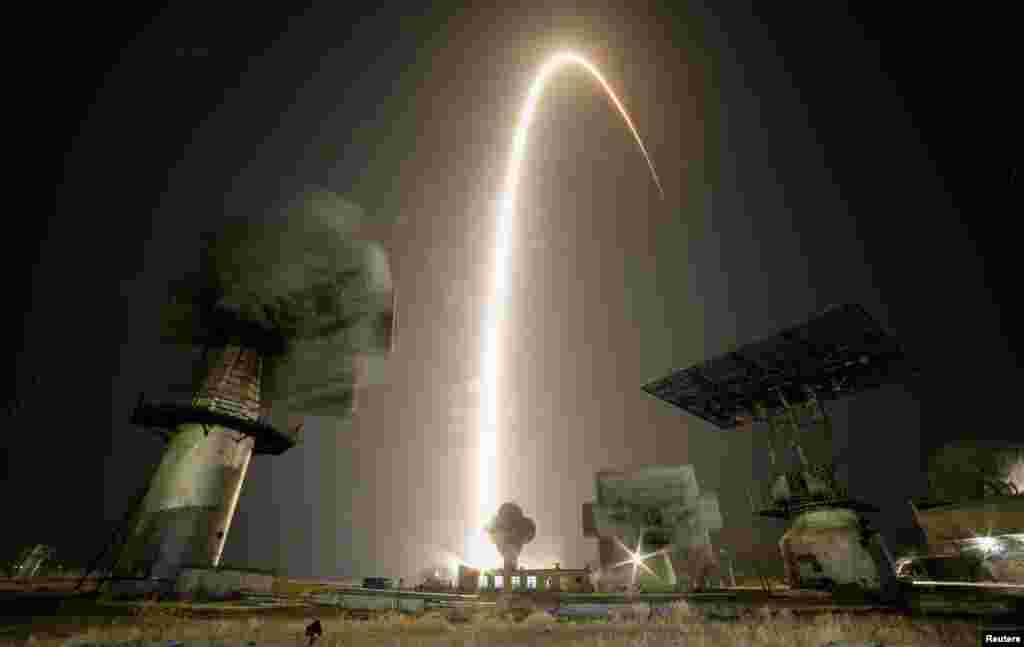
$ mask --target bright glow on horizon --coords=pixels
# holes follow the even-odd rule
[[[998,539],[988,536],[981,536],[974,538],[973,543],[976,547],[985,552],[996,552],[1000,547],[1000,543]]]
[[[507,296],[507,282],[510,252],[512,248],[517,190],[526,149],[527,135],[546,84],[555,72],[570,64],[580,65],[601,85],[628,127],[643,154],[659,192],[665,198],[660,180],[648,153],[628,113],[616,94],[594,65],[575,52],[561,52],[552,56],[542,65],[530,87],[515,133],[505,182],[498,208],[492,286],[483,320],[482,377],[480,436],[478,463],[478,527],[482,528],[494,513],[496,504],[497,453],[499,426],[498,387],[502,354],[502,342]],[[496,566],[499,560],[496,549],[486,535],[473,529],[467,539],[466,560],[477,567]]]

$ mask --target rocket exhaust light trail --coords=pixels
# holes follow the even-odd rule
[[[663,200],[664,194],[660,180],[645,146],[627,111],[611,87],[594,65],[581,55],[571,52],[561,52],[550,57],[542,66],[532,83],[516,129],[503,191],[498,207],[493,279],[491,293],[483,321],[482,376],[480,435],[478,462],[478,528],[471,532],[467,542],[466,560],[475,566],[486,567],[495,562],[494,551],[481,529],[493,512],[494,500],[493,486],[496,475],[496,465],[499,415],[497,397],[505,307],[507,296],[507,278],[515,212],[516,194],[526,147],[527,135],[545,86],[553,74],[569,64],[580,65],[600,84],[630,130],[646,161],[655,184]]]

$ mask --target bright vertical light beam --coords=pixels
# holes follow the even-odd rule
[[[512,247],[516,197],[529,129],[547,82],[553,74],[567,65],[574,64],[582,67],[600,84],[630,130],[646,161],[655,184],[662,198],[664,194],[660,180],[646,148],[627,111],[609,84],[593,64],[577,53],[561,52],[552,56],[542,65],[531,86],[515,132],[505,183],[498,207],[496,236],[491,290],[483,320],[482,377],[480,436],[478,463],[478,518],[481,528],[493,512],[495,491],[497,445],[499,428],[498,387],[502,354],[501,345],[507,295],[507,282],[510,251]],[[467,543],[467,561],[478,566],[488,566],[494,562],[494,552],[480,532],[472,532]]]

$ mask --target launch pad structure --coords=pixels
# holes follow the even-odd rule
[[[928,468],[929,495],[909,500],[915,520],[925,535],[926,553],[901,559],[898,570],[907,577],[917,577],[934,581],[949,580],[991,582],[1024,587],[1024,445],[1003,443],[984,445],[973,438],[943,446],[931,455]]]
[[[828,309],[804,323],[645,385],[645,392],[709,422],[721,430],[751,429],[758,422],[767,427],[771,483],[756,512],[761,516],[786,520],[791,525],[780,541],[786,579],[792,588],[823,589],[850,587],[877,592],[890,591],[894,584],[893,560],[880,535],[862,515],[876,508],[849,495],[844,484],[838,481],[831,456],[832,430],[825,403],[893,383],[915,373],[900,345],[860,305],[843,305]],[[817,444],[818,451],[810,451],[810,444]]]
[[[266,420],[267,407],[260,397],[263,356],[259,350],[234,344],[204,349],[205,373],[190,404],[146,402],[142,396],[132,415],[133,423],[153,430],[167,441],[167,449],[133,522],[134,528],[115,565],[115,575],[159,579],[173,579],[184,566],[215,567],[219,562],[252,454],[278,455],[297,444],[297,432],[280,431]]]
[[[357,392],[375,369],[378,374],[393,344],[395,300],[386,253],[379,246],[351,234],[360,214],[358,208],[330,192],[314,191],[302,196],[279,220],[237,222],[201,240],[200,266],[173,283],[161,313],[161,342],[203,352],[193,368],[189,402],[150,402],[141,397],[130,418],[133,424],[155,431],[167,444],[147,490],[112,543],[114,557],[112,591],[131,593],[167,586],[187,570],[217,570],[252,455],[280,455],[297,444],[305,415],[344,419],[353,412]]]
[[[723,527],[717,494],[700,491],[693,465],[656,465],[625,471],[604,470],[597,473],[595,479],[595,502],[582,504],[583,536],[597,538],[600,565],[598,588],[607,591],[638,586],[645,590],[684,590],[685,585],[695,592],[705,588],[707,578],[717,565],[709,534]]]

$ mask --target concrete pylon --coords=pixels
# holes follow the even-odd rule
[[[395,299],[385,249],[358,236],[362,209],[329,191],[307,191],[274,219],[235,222],[201,236],[200,262],[171,285],[161,319],[160,340],[181,347],[204,349],[204,360],[196,370],[191,402],[148,403],[141,399],[132,416],[133,423],[156,431],[167,443],[165,454],[136,513],[113,572],[118,576],[171,579],[186,567],[208,568],[218,566],[252,454],[278,455],[295,446],[304,415],[349,419],[359,387],[387,380],[384,356],[393,348]],[[270,420],[270,404],[279,420],[285,423],[279,430]]]
[[[121,576],[166,579],[175,577],[183,567],[216,567],[219,563],[255,443],[253,437],[229,426],[184,421],[168,434],[168,446],[132,523],[132,529],[115,567],[114,573]],[[192,401],[193,408],[255,421],[260,415],[259,391],[262,359],[255,351],[230,346],[206,352],[206,373]]]

